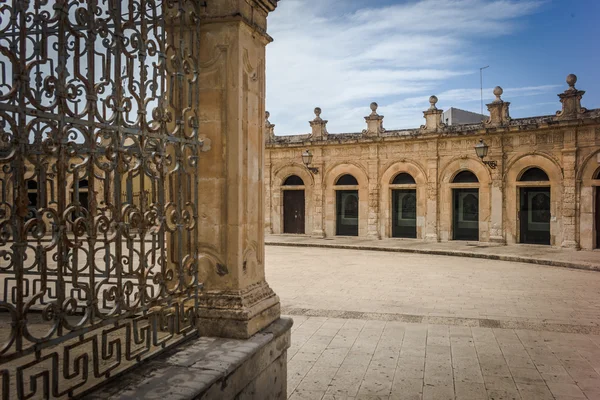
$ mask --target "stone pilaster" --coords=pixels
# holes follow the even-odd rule
[[[438,196],[438,163],[439,157],[437,153],[439,151],[438,146],[438,140],[436,140],[436,153],[434,158],[430,158],[426,160],[427,175],[426,206],[426,215],[424,239],[427,241],[431,241],[435,242],[439,241],[438,232],[438,206],[437,202]]]
[[[314,109],[315,119],[309,122],[312,130],[310,140],[326,140],[328,133],[326,127],[328,120],[323,120],[320,116],[322,112],[321,108],[317,107]]]
[[[563,181],[562,206],[562,240],[561,247],[575,249],[579,248],[576,235],[576,160],[577,152],[575,131],[565,135],[564,147],[562,151]]]
[[[248,338],[278,318],[280,314],[279,299],[265,281],[264,258],[265,190],[264,186],[265,100],[265,46],[272,40],[266,33],[266,17],[276,6],[275,0],[225,0],[217,2],[207,2],[200,16],[201,36],[199,40],[202,67],[199,78],[201,82],[199,117],[201,136],[210,140],[212,149],[199,159],[200,180],[199,195],[199,276],[205,288],[200,297],[199,327],[203,335],[239,338]]]
[[[313,165],[318,168],[319,173],[313,175],[314,180],[313,195],[314,202],[313,205],[313,209],[314,215],[311,236],[322,238],[325,237],[324,222],[324,182],[325,166],[322,147],[316,147],[312,149],[314,158],[312,159],[319,161]]]
[[[369,147],[368,173],[368,187],[369,191],[368,198],[368,216],[367,237],[374,239],[380,239],[379,224],[379,193],[380,189],[379,182],[379,173],[378,148],[377,144],[371,144]]]
[[[581,106],[581,101],[582,97],[585,93],[585,91],[578,90],[574,87],[577,81],[577,76],[573,74],[568,74],[566,81],[569,87],[565,92],[558,95],[562,104],[562,110],[557,112],[557,117],[560,119],[573,119],[580,118],[587,110]]]
[[[272,165],[270,157],[271,155],[271,151],[266,151],[265,158],[264,172],[265,202],[265,224],[264,228],[265,234],[273,234],[272,219]]]
[[[491,170],[492,180],[491,179],[490,198],[491,202],[490,219],[490,227],[489,238],[490,242],[501,243],[505,243],[506,241],[504,235],[504,194],[503,175],[504,163],[502,138],[494,138],[492,142],[494,150],[490,156],[490,160],[497,162],[497,168]]]
[[[372,111],[369,116],[364,117],[367,124],[367,129],[361,132],[367,136],[378,136],[386,130],[383,127],[383,122],[384,116],[377,114],[378,103],[373,102],[369,105]]]
[[[426,111],[423,112],[426,121],[425,125],[421,125],[421,130],[427,132],[436,132],[440,130],[445,127],[445,124],[441,122],[441,117],[443,113],[443,110],[437,108],[436,103],[438,102],[438,98],[435,96],[430,96],[429,100],[430,104],[430,108]]]
[[[500,86],[496,86],[493,92],[496,98],[493,102],[487,105],[488,110],[490,113],[490,118],[483,124],[490,126],[499,126],[508,125],[510,122],[509,110],[510,102],[504,102],[501,98],[502,93],[503,95],[503,90]]]

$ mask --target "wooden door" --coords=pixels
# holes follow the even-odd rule
[[[464,240],[479,241],[479,189],[464,188],[466,189],[453,189],[453,240]]]
[[[550,187],[529,187],[527,188],[521,188],[520,199],[520,242],[532,244],[550,244]]]
[[[284,190],[284,200],[283,204],[284,208],[284,233],[301,234],[305,234],[305,195],[304,190]]]

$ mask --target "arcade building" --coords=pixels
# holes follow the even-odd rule
[[[589,250],[600,248],[600,109],[586,109],[580,104],[585,91],[576,89],[577,76],[567,76],[568,89],[558,95],[563,108],[554,115],[512,119],[509,114],[509,102],[502,100],[502,87],[494,88],[495,101],[487,105],[489,116],[482,122],[463,124],[445,124],[435,96],[431,96],[429,109],[424,112],[425,124],[416,129],[388,130],[383,128],[383,116],[377,113],[377,103],[371,103],[371,114],[365,117],[367,128],[360,133],[330,134],[320,109],[316,108],[309,135],[276,136],[267,112],[265,125],[266,145],[265,157],[266,233],[308,235],[316,237],[350,236],[438,241],[462,240],[511,244],[520,243]]]

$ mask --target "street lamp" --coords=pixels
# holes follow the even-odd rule
[[[318,174],[318,168],[309,166],[312,164],[313,154],[309,151],[311,150],[305,150],[302,154],[302,159],[304,164],[307,168],[308,170],[314,174]]]
[[[483,163],[492,169],[496,169],[497,166],[497,162],[493,160],[488,161],[484,161],[484,159],[487,155],[488,154],[489,146],[485,143],[483,139],[480,139],[480,142],[476,145],[474,146],[476,154],[480,158]]]

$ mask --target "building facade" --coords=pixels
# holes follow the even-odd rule
[[[569,88],[559,95],[563,108],[554,115],[514,119],[509,116],[509,102],[503,101],[501,87],[494,88],[496,99],[488,105],[489,118],[481,123],[449,126],[442,122],[442,111],[436,107],[437,97],[431,96],[429,109],[424,112],[425,124],[418,129],[388,130],[383,128],[383,116],[377,113],[377,103],[371,103],[371,114],[364,118],[368,127],[359,134],[329,134],[319,108],[315,109],[316,118],[310,122],[312,133],[303,135],[275,136],[268,112],[266,122],[265,182],[266,190],[266,233],[306,234],[318,237],[355,236],[374,238],[409,238],[432,241],[469,240],[484,242],[541,244],[574,249],[600,248],[600,109],[586,109],[580,105],[584,92],[575,88],[577,77],[569,74],[567,81]],[[487,153],[483,159],[477,156],[475,148],[479,143]]]

